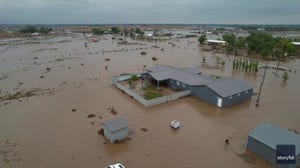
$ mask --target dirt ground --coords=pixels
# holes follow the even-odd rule
[[[246,74],[242,71],[232,70],[231,62],[234,57],[202,51],[195,39],[183,39],[175,42],[175,46],[170,45],[167,41],[159,43],[160,48],[153,48],[154,43],[148,42],[139,42],[133,45],[120,45],[109,36],[99,38],[99,42],[85,44],[88,40],[81,34],[70,34],[69,36],[40,38],[31,39],[30,42],[20,41],[7,43],[0,40],[0,88],[0,168],[9,168],[53,167],[91,168],[100,167],[117,162],[122,162],[127,168],[134,168],[141,167],[145,168],[162,167],[184,168],[213,167],[243,167],[248,168],[271,167],[268,163],[249,153],[245,153],[245,145],[248,133],[259,124],[264,122],[276,124],[287,128],[300,130],[300,115],[298,106],[300,97],[300,60],[296,59],[280,64],[291,70],[288,81],[283,84],[281,76],[283,72],[279,72],[279,78],[272,74],[273,70],[268,70],[260,101],[260,107],[255,106],[256,95],[246,102],[227,108],[221,109],[193,97],[189,97],[149,108],[143,106],[112,86],[111,81],[112,77],[123,73],[140,72],[145,66],[149,67],[159,63],[179,67],[201,67],[202,72],[209,75],[235,76],[246,80],[253,84],[256,93],[263,76],[262,68],[255,74]],[[98,134],[102,122],[117,117],[123,117],[129,120],[130,134],[130,140],[120,144],[111,144]],[[224,68],[206,68],[201,64],[204,54],[208,64],[214,65],[216,55],[225,60],[226,64]],[[179,120],[183,126],[175,132],[168,126],[173,119]],[[111,114],[109,109],[113,106],[118,114]],[[225,139],[230,139],[230,145],[226,147],[224,143]],[[146,127],[148,132],[141,131],[140,127]],[[140,51],[146,51],[147,55],[141,55]],[[158,61],[152,61],[153,56],[157,57]],[[276,64],[275,61],[268,64]]]

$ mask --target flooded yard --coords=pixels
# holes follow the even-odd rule
[[[101,37],[98,42],[91,42],[80,34],[71,34],[67,36],[30,39],[18,39],[7,42],[2,40],[0,44],[0,167],[7,168],[22,167],[26,168],[35,167],[58,167],[91,168],[100,167],[117,162],[122,162],[128,168],[142,167],[146,168],[159,167],[187,168],[206,167],[246,167],[250,168],[265,167],[271,167],[268,163],[249,153],[245,153],[245,146],[248,132],[261,123],[266,122],[275,124],[300,131],[300,115],[298,106],[300,97],[300,59],[292,59],[286,62],[281,62],[280,65],[289,69],[289,79],[285,84],[281,78],[283,71],[278,72],[278,77],[272,73],[276,70],[268,69],[260,100],[260,107],[255,107],[256,95],[246,102],[227,108],[221,109],[191,96],[157,106],[146,108],[111,85],[111,77],[124,73],[142,72],[145,67],[150,67],[157,64],[163,64],[182,68],[187,67],[199,67],[204,74],[223,77],[230,76],[238,77],[246,80],[254,86],[254,92],[258,92],[264,69],[259,69],[258,73],[246,73],[240,70],[232,70],[232,60],[242,58],[237,56],[201,51],[196,38],[174,40],[174,46],[167,41],[158,42],[159,48],[154,48],[155,42],[137,41],[131,41],[133,45],[122,45],[108,36]],[[101,127],[101,123],[116,117],[123,117],[129,120],[130,140],[120,144],[111,144],[97,133]],[[170,128],[169,123],[175,119],[181,121],[181,128],[175,131]],[[225,61],[225,66],[216,64],[216,56]],[[230,145],[225,147],[224,140],[230,139]],[[109,109],[113,106],[117,113],[113,115]],[[202,65],[203,56],[205,56],[207,65]],[[165,95],[173,92],[163,88]],[[141,131],[141,127],[146,127],[148,132]],[[264,61],[260,60],[259,65],[265,65]],[[276,65],[276,61],[267,63]],[[147,54],[141,54],[142,50]],[[156,56],[157,60],[151,58]]]

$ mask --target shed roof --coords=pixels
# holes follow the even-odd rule
[[[284,128],[280,127],[276,125],[264,123],[265,124],[261,124],[251,131],[248,135],[249,136],[266,145],[275,150],[276,150],[276,145],[285,144],[297,145],[296,146],[296,155],[300,154],[300,135],[297,134]]]
[[[207,42],[214,43],[220,43],[225,44],[226,42],[227,41],[219,40],[207,40]]]
[[[128,121],[126,119],[122,118],[118,118],[108,121],[104,122],[103,125],[109,132],[114,132],[128,127]]]
[[[213,82],[206,85],[222,97],[225,98],[244,91],[248,90],[253,88],[254,87],[245,81],[237,78],[225,78],[217,80],[216,80]]]
[[[300,46],[300,42],[292,42],[292,44],[299,46]]]

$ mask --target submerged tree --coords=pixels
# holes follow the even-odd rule
[[[286,72],[284,72],[282,76],[282,77],[285,83],[289,78],[288,73]]]
[[[203,42],[207,40],[207,39],[206,35],[201,35],[198,39],[199,43],[201,44],[205,43]]]

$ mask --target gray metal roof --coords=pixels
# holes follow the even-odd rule
[[[156,65],[147,69],[149,72],[150,70],[149,74],[156,80],[162,80],[173,79],[183,83],[187,84],[191,86],[200,85],[205,85],[215,80],[213,80],[213,79],[199,74],[201,73],[199,69],[195,68],[191,68],[181,69],[169,66],[163,65]]]
[[[246,81],[235,78],[225,78],[217,80],[216,80],[213,82],[208,84],[207,86],[214,91],[219,95],[224,98],[228,97],[241,92],[248,90],[253,88],[253,86],[246,82]]]
[[[108,121],[104,122],[103,125],[109,132],[114,132],[128,127],[128,121],[126,119],[122,118],[118,118]]]
[[[169,79],[173,79],[191,86],[201,86],[205,85],[211,89],[215,92],[220,96],[224,98],[228,97],[233,95],[253,88],[254,87],[246,82],[246,81],[235,78],[225,78],[217,80],[216,80],[212,78],[201,74],[200,70],[196,68],[190,68],[182,69],[164,65],[156,65],[147,69],[149,74],[156,80],[160,81]]]
[[[276,150],[276,145],[287,144],[296,145],[296,155],[300,154],[300,135],[299,135],[284,128],[280,127],[276,125],[264,123],[265,124],[261,124],[251,131],[248,135],[249,136],[266,145],[275,150]]]

